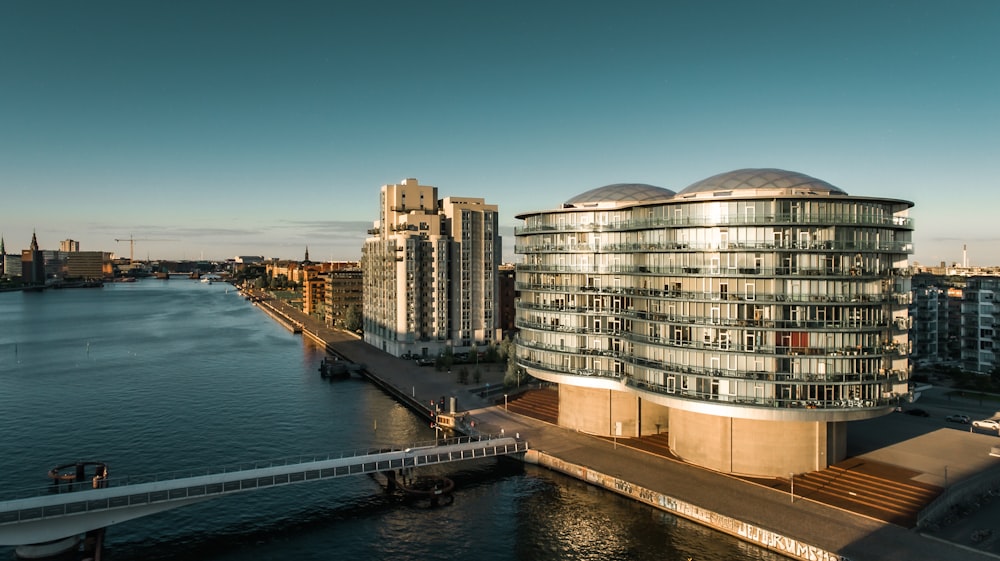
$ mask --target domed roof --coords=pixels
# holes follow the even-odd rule
[[[690,185],[678,193],[679,196],[697,193],[734,191],[739,190],[783,190],[809,191],[813,194],[838,195],[847,195],[846,192],[826,182],[801,173],[771,168],[747,168],[723,173],[713,176]]]
[[[669,199],[676,195],[673,191],[663,188],[646,184],[620,183],[595,188],[575,196],[564,203],[564,207],[583,206],[621,206],[629,204],[641,203]]]

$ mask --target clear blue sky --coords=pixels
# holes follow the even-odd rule
[[[57,249],[60,239],[75,238],[84,250],[129,251],[117,238],[136,237],[136,257],[159,259],[219,259],[241,255],[301,259],[307,245],[312,259],[358,259],[367,228],[376,220],[379,186],[412,177],[439,188],[439,196],[480,196],[500,206],[506,259],[511,260],[516,213],[555,208],[575,194],[614,182],[642,182],[677,190],[713,174],[748,167],[776,167],[814,175],[854,195],[883,196],[914,201],[916,262],[960,261],[966,243],[970,265],[1000,264],[1000,173],[1000,1],[960,1],[503,1],[86,1],[6,0],[0,3],[0,231],[9,252],[26,248],[34,230],[44,249]]]

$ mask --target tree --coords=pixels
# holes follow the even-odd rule
[[[498,361],[498,349],[497,345],[494,340],[490,342],[484,354],[483,362],[493,363]]]
[[[511,354],[508,357],[504,380],[504,386],[509,387],[519,386],[525,377],[525,371],[517,363],[515,355]]]
[[[499,352],[499,356],[500,360],[505,360],[513,354],[514,350],[514,344],[510,337],[506,336],[500,344]]]
[[[362,329],[363,326],[362,315],[356,304],[352,304],[347,308],[343,321],[345,329],[352,332],[356,332]]]

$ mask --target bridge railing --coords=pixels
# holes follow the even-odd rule
[[[120,478],[117,485],[76,493],[62,493],[39,497],[22,497],[13,501],[0,501],[0,544],[38,543],[63,537],[69,532],[80,533],[108,524],[107,519],[95,514],[113,509],[131,509],[122,520],[143,516],[234,493],[316,480],[410,468],[463,460],[481,459],[525,452],[528,448],[527,442],[509,437],[474,437],[465,436],[422,445],[414,444],[407,447],[370,448],[368,455],[357,451],[321,456],[297,456],[303,461],[292,464],[287,458],[237,465],[242,470],[216,470],[207,477],[201,469],[187,479],[167,479],[161,474],[150,474],[142,484],[131,478]],[[49,524],[45,519],[65,517],[76,514],[73,520]]]
[[[499,438],[499,435],[477,433],[471,436],[460,436],[400,445],[375,446],[335,452],[325,454],[301,455],[199,468],[194,468],[134,475],[130,474],[109,477],[100,484],[102,488],[123,486],[166,481],[201,476],[223,474],[265,468],[349,458],[389,452],[398,452],[410,449],[423,448],[484,441]],[[92,481],[71,483],[63,482],[57,484],[53,483],[45,486],[0,490],[0,501],[25,498],[93,489]]]

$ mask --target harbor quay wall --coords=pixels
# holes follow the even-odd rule
[[[584,466],[568,462],[542,451],[530,449],[524,455],[524,462],[542,466],[616,493],[737,538],[788,557],[803,561],[850,561],[849,558],[781,534],[698,506],[640,486],[623,479],[605,474]]]
[[[290,317],[282,313],[277,307],[273,306],[268,303],[261,301],[258,307],[273,319],[294,333],[300,333],[302,330],[302,325]]]

